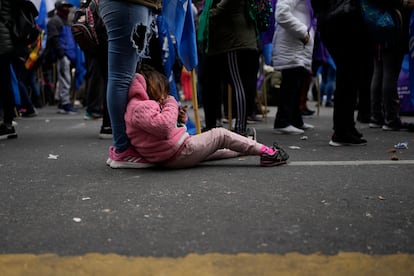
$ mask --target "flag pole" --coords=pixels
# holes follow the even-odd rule
[[[199,121],[198,106],[197,92],[196,83],[196,76],[195,69],[192,69],[191,72],[192,90],[192,99],[194,114],[194,118],[196,126],[196,134],[200,134],[201,133],[200,120]]]

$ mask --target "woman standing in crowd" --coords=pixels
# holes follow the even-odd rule
[[[155,14],[161,10],[162,0],[100,0],[99,5],[100,13],[106,26],[108,37],[108,70],[107,101],[108,109],[111,121],[113,137],[113,146],[110,147],[108,163],[113,168],[141,168],[150,166],[150,164],[144,161],[141,157],[131,146],[126,131],[124,116],[128,99],[128,92],[132,79],[136,72],[137,64],[141,63],[142,59],[149,56],[148,46],[148,42],[154,30],[155,22]]]
[[[303,122],[300,106],[301,102],[301,91],[309,86],[308,78],[312,71],[312,56],[313,50],[315,25],[312,8],[309,0],[278,0],[276,7],[276,31],[273,38],[273,54],[272,59],[275,70],[280,70],[282,74],[282,81],[280,89],[280,100],[274,124],[274,129],[275,133],[288,134],[302,134],[306,130],[314,127]]]

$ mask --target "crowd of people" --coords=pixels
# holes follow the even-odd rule
[[[314,114],[306,104],[314,83],[320,84],[321,96],[313,98],[319,103],[333,108],[333,132],[329,146],[367,145],[367,141],[356,127],[356,121],[385,130],[414,130],[414,125],[400,121],[397,81],[403,57],[408,52],[409,20],[414,4],[414,0],[368,0],[386,10],[396,10],[401,14],[398,35],[385,41],[379,41],[372,37],[365,26],[358,1],[331,0],[327,1],[299,0],[273,0],[273,22],[267,31],[259,31],[248,0],[198,0],[193,7],[197,27],[198,63],[197,67],[199,94],[204,111],[204,125],[202,134],[190,135],[185,127],[185,109],[171,96],[167,78],[170,72],[163,72],[162,63],[149,68],[146,64],[148,59],[162,62],[159,52],[153,49],[153,42],[157,37],[157,18],[162,12],[163,0],[100,0],[98,10],[104,25],[104,41],[95,51],[84,51],[86,70],[83,80],[85,87],[85,119],[102,119],[100,138],[112,138],[107,163],[111,168],[144,168],[154,165],[179,168],[193,166],[204,160],[242,155],[259,155],[262,167],[286,164],[289,155],[277,145],[268,146],[257,143],[255,129],[248,126],[248,120],[259,120],[257,89],[263,58],[265,64],[281,74],[281,82],[273,129],[273,133],[293,135],[314,129],[313,125],[304,122],[303,116]],[[40,93],[35,81],[35,69],[25,69],[24,59],[16,57],[9,30],[4,22],[11,21],[12,0],[1,0],[0,41],[0,76],[3,81],[0,100],[3,121],[0,125],[0,139],[16,138],[17,134],[12,122],[16,115],[11,74],[16,73],[22,101],[18,107],[21,116],[36,116]],[[75,8],[65,0],[57,0],[46,29],[45,59],[56,65],[56,94],[58,112],[69,115],[78,113],[72,103],[73,69],[79,61],[77,54],[78,48],[71,32],[70,12]],[[222,128],[223,118],[234,118],[231,131]],[[50,67],[42,73],[43,82],[49,83]],[[164,145],[170,145],[168,154],[162,154]],[[82,0],[81,5],[88,5],[90,1]],[[232,96],[228,98],[228,90]]]

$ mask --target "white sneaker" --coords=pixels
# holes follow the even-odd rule
[[[300,127],[300,129],[305,130],[310,130],[314,129],[314,125],[309,124],[305,123]]]
[[[274,128],[274,133],[279,134],[293,134],[291,135],[303,134],[304,132],[304,130],[297,128],[291,125],[288,126],[283,128]]]

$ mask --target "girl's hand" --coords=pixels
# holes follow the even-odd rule
[[[180,107],[179,106],[178,122],[181,123],[185,124],[187,120],[187,105],[184,106]]]

